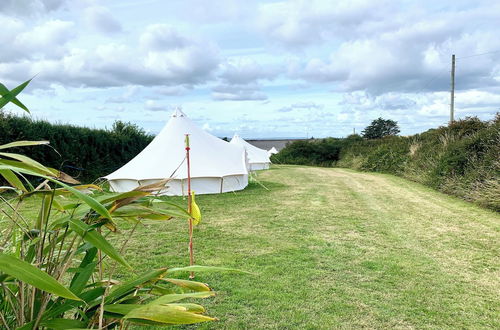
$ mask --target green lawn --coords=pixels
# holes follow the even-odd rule
[[[197,264],[237,268],[253,272],[257,275],[227,274],[200,274],[196,279],[209,284],[218,294],[216,298],[202,301],[212,316],[218,317],[220,321],[197,326],[203,329],[274,328],[318,329],[343,328],[500,328],[500,215],[394,176],[328,168],[281,166],[258,173],[258,179],[268,190],[253,182],[245,191],[220,195],[197,196],[205,220],[194,232]],[[186,265],[188,261],[187,248],[187,225],[179,220],[142,227],[128,246],[127,259],[138,268]]]
[[[500,215],[395,176],[339,169],[291,166],[276,166],[270,170],[257,173],[260,184],[254,182],[244,191],[219,195],[199,195],[197,200],[204,217],[202,224],[195,229],[196,264],[236,268],[249,271],[256,275],[221,273],[199,274],[196,279],[209,284],[218,294],[215,298],[196,301],[207,307],[209,315],[218,317],[219,321],[184,328],[219,329],[321,329],[344,328],[500,328]],[[141,226],[127,246],[126,259],[139,271],[166,266],[173,267],[188,265],[187,224],[180,219]],[[177,197],[168,199],[185,205],[186,201]],[[131,275],[123,271],[118,277],[125,278]]]

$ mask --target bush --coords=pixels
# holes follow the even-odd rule
[[[114,123],[111,130],[93,129],[69,125],[55,124],[40,120],[33,120],[28,117],[21,117],[0,113],[0,144],[6,143],[17,140],[46,140],[51,141],[51,147],[39,148],[32,147],[13,150],[31,156],[47,166],[63,170],[81,181],[91,182],[114,171],[133,158],[149,144],[154,138],[135,125],[118,121]]]
[[[311,140],[303,140],[295,141],[289,144],[277,154],[273,155],[271,159],[273,162],[280,163],[303,165],[328,166],[332,166],[333,163],[339,159],[339,155],[342,147],[342,139],[328,138],[327,139]]]
[[[446,193],[452,194],[498,211],[500,210],[500,142],[500,117],[498,113],[492,121],[482,121],[475,117],[470,117],[454,122],[448,126],[439,127],[410,137],[388,136],[378,139],[363,139],[355,134],[343,139],[331,139],[294,142],[274,156],[282,163],[345,167],[354,169],[394,174],[430,186]]]

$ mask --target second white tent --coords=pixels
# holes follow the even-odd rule
[[[235,134],[229,143],[236,145],[243,146],[247,152],[248,162],[248,170],[251,171],[261,170],[268,169],[271,162],[267,151],[256,147],[244,140],[239,135]]]

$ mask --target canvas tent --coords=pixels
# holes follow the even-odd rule
[[[145,185],[153,183],[165,178],[172,178],[168,183],[162,194],[169,195],[187,195],[187,168],[185,158],[185,134],[190,134],[191,188],[198,194],[208,194],[234,191],[244,189],[248,183],[248,172],[246,166],[246,154],[243,147],[230,144],[206,132],[197,126],[180,110],[176,110],[166,125],[147,147],[129,162],[114,172],[105,177],[109,182],[112,190],[116,192],[124,192],[132,190],[140,185]]]
[[[268,150],[268,155],[270,156],[274,154],[277,154],[278,153],[277,149],[273,146],[272,148]]]
[[[236,134],[231,138],[230,144],[244,147],[247,153],[248,159],[248,169],[251,171],[267,169],[269,168],[270,162],[269,156],[267,151],[256,147],[247,142]]]

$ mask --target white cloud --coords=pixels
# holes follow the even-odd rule
[[[2,0],[2,3],[0,7],[0,11],[9,14],[19,16],[27,16],[44,14],[63,8],[66,4],[67,0]]]
[[[145,109],[151,111],[167,111],[171,108],[161,104],[160,104],[153,100],[147,100],[145,103]]]
[[[258,25],[268,37],[287,47],[297,48],[336,38],[340,35],[351,34],[353,30],[363,30],[366,24],[376,22],[392,7],[388,1],[352,0],[327,1],[315,0],[294,0],[262,4],[259,9]],[[371,25],[369,31],[373,31],[375,27]]]
[[[143,47],[149,50],[156,51],[166,51],[176,49],[181,49],[189,46],[193,42],[185,36],[179,33],[174,27],[164,24],[154,24],[148,26],[142,34],[140,38],[140,42]]]
[[[62,56],[66,51],[66,45],[68,41],[75,36],[74,23],[69,21],[55,20],[48,20],[38,25],[29,27],[20,20],[0,15],[0,25],[3,31],[0,35],[0,42],[3,46],[0,55],[0,63],[13,62],[18,62],[27,59],[54,58]]]
[[[254,83],[260,80],[273,80],[279,73],[283,69],[275,65],[267,65],[263,66],[251,58],[245,57],[241,57],[239,58],[232,58],[228,59],[223,63],[221,65],[221,74],[218,76],[227,83],[234,84],[243,84]]]
[[[112,43],[98,45],[91,49],[76,48],[66,49],[67,53],[58,58],[52,58],[52,56],[43,56],[30,61],[24,61],[13,65],[0,62],[0,74],[8,79],[15,80],[19,73],[24,70],[24,75],[33,75],[39,73],[39,79],[48,82],[55,82],[66,85],[73,86],[102,87],[133,85],[152,86],[187,84],[197,84],[205,82],[211,78],[219,63],[219,56],[217,47],[209,42],[190,38],[186,38],[186,43],[182,48],[166,49],[162,51],[145,48],[138,48],[128,44]],[[63,22],[55,21],[46,23],[41,29],[48,30],[41,37],[39,42],[45,44],[58,41],[64,43],[67,39],[67,34],[57,32],[72,24]],[[26,34],[27,38],[31,34]]]
[[[56,120],[81,124],[93,119],[96,109],[120,114],[123,119],[147,125],[146,130],[159,125],[153,118],[170,107],[162,101],[168,97],[169,104],[183,104],[188,113],[217,132],[226,132],[242,124],[247,136],[295,136],[308,121],[314,136],[349,133],[352,127],[361,128],[370,120],[382,116],[399,121],[405,134],[447,123],[448,116],[450,55],[457,54],[456,86],[456,111],[458,118],[477,114],[487,119],[500,108],[500,60],[498,31],[500,19],[500,3],[483,0],[473,2],[462,0],[431,1],[323,0],[258,1],[236,2],[229,0],[146,1],[126,0],[120,1],[4,0],[0,8],[0,43],[9,45],[0,51],[0,78],[7,86],[12,87],[36,74],[36,78],[23,93],[23,101],[32,106],[35,113]],[[72,114],[52,109],[64,109],[71,100]],[[106,124],[104,117],[96,120],[95,125]],[[466,56],[488,52],[492,54],[471,57]],[[199,119],[201,112],[207,118]]]
[[[219,101],[248,101],[265,100],[269,97],[259,89],[261,87],[256,84],[251,84],[237,85],[239,84],[228,85],[222,84],[212,88],[212,99]]]
[[[176,85],[174,86],[164,86],[158,87],[153,90],[156,94],[157,93],[168,96],[178,96],[187,94],[193,87],[189,85]]]
[[[115,19],[109,9],[105,7],[101,6],[92,6],[85,9],[84,14],[84,19],[88,25],[99,32],[106,33],[114,33],[122,31],[122,27],[120,23]]]
[[[307,110],[321,109],[325,108],[323,104],[319,104],[315,102],[309,101],[303,102],[305,101],[303,101],[295,103],[288,106],[282,107],[277,110],[279,112],[290,112],[296,110],[306,109]]]

